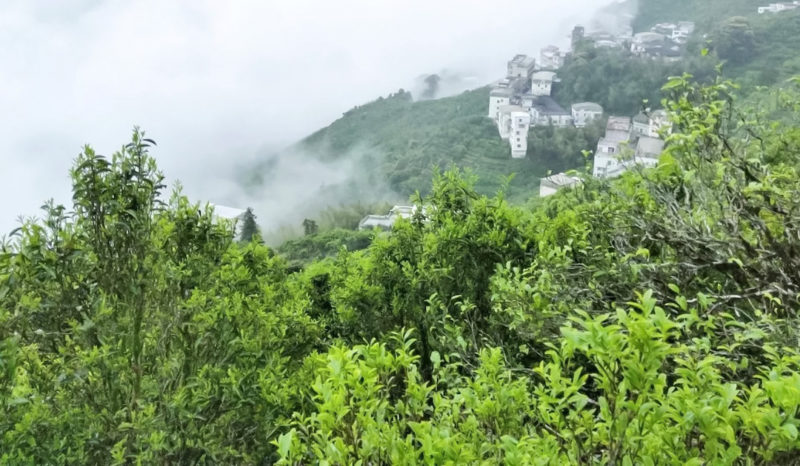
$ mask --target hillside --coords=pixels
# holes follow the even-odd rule
[[[539,179],[549,173],[585,167],[582,151],[593,151],[601,133],[600,125],[583,129],[532,128],[529,139],[528,158],[521,160],[510,159],[508,145],[499,138],[494,123],[484,116],[488,113],[488,88],[480,88],[455,96],[436,100],[414,101],[410,93],[402,91],[353,108],[340,118],[284,151],[265,158],[261,165],[247,172],[245,183],[256,187],[268,185],[282,172],[271,169],[280,158],[288,163],[309,158],[330,163],[346,163],[351,176],[324,185],[305,205],[305,216],[314,216],[330,204],[343,205],[355,202],[401,202],[416,191],[427,193],[433,171],[454,167],[470,169],[480,178],[476,190],[483,194],[493,193],[505,185],[510,175],[515,175],[508,185],[507,193],[510,199],[521,202],[536,196]],[[603,49],[582,49],[567,60],[559,73],[560,83],[554,87],[553,97],[566,108],[573,102],[590,101],[601,103],[609,114],[635,115],[647,100],[649,106],[658,107],[663,96],[661,87],[668,77],[690,73],[700,82],[710,83],[717,77],[716,66],[724,61],[723,74],[744,85],[742,97],[763,100],[757,86],[782,85],[786,79],[800,71],[800,62],[793,43],[800,34],[800,12],[758,15],[756,9],[757,1],[679,0],[676,5],[652,0],[642,0],[634,22],[639,30],[661,21],[693,20],[697,22],[697,30],[681,61],[672,62],[635,59],[628,52]],[[744,19],[729,19],[735,15],[744,15]]]
[[[507,143],[499,139],[495,124],[488,118],[488,88],[479,88],[454,97],[414,102],[410,93],[403,91],[352,109],[330,125],[314,133],[285,152],[290,156],[311,156],[322,160],[355,159],[364,173],[358,178],[375,178],[386,181],[392,190],[406,197],[416,191],[427,192],[434,168],[445,169],[452,166],[470,169],[482,179],[477,188],[480,193],[493,193],[503,185],[511,174],[516,175],[509,185],[509,195],[523,201],[535,193],[540,178],[547,175],[549,170],[558,171],[583,165],[582,151],[592,149],[599,135],[599,129],[594,127],[581,130],[573,129],[555,133],[545,129],[535,130],[530,140],[529,157],[523,160],[511,160]]]
[[[634,31],[638,32],[647,30],[655,24],[665,22],[694,21],[699,29],[704,30],[712,29],[724,19],[733,16],[750,16],[756,12],[757,7],[771,3],[770,1],[758,0],[674,0],[670,1],[658,0],[638,0],[638,12],[633,23]]]

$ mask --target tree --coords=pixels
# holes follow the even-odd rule
[[[317,223],[313,220],[309,219],[304,219],[302,224],[304,231],[304,235],[308,236],[316,234],[318,231],[318,227]]]
[[[725,21],[714,35],[713,43],[718,57],[735,64],[741,64],[749,62],[754,56],[756,49],[756,41],[754,32],[750,24],[746,18],[742,17],[732,17]]]
[[[260,235],[260,231],[256,221],[256,217],[252,208],[248,207],[242,217],[242,228],[240,236],[240,241],[247,244],[255,238],[258,239]]]
[[[438,74],[432,74],[427,76],[424,81],[427,87],[425,89],[422,94],[422,99],[434,99],[438,93],[439,89],[439,84],[441,79]]]

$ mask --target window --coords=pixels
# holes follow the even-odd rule
[[[516,138],[517,142],[521,141],[520,140],[520,138]]]

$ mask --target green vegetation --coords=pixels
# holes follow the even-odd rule
[[[311,262],[329,257],[336,256],[343,248],[348,251],[357,251],[367,248],[372,240],[374,233],[370,231],[357,231],[342,229],[336,229],[318,233],[310,234],[297,239],[287,241],[277,248],[277,252],[289,262],[290,267],[294,268],[308,265]]]
[[[766,86],[783,85],[787,79],[800,73],[800,57],[794,44],[800,34],[800,11],[795,10],[778,14],[755,15],[747,19],[747,24],[752,30],[754,42],[752,52],[743,60],[731,60],[725,67],[726,74],[741,82],[744,88],[752,88],[756,86]]]
[[[661,101],[661,87],[666,77],[683,75],[684,71],[693,74],[697,80],[706,81],[713,79],[717,61],[710,57],[694,56],[675,62],[634,58],[628,51],[608,49],[588,48],[569,58],[559,72],[562,82],[554,89],[554,98],[564,105],[577,102],[589,101],[599,103],[608,114],[633,116],[642,110],[644,100],[654,105]]]
[[[478,193],[493,194],[508,183],[508,196],[523,201],[536,192],[540,178],[552,171],[558,171],[582,165],[581,151],[594,149],[598,138],[595,130],[537,131],[536,142],[530,144],[528,159],[511,160],[509,144],[499,138],[495,124],[488,117],[488,89],[480,88],[451,98],[413,102],[409,93],[401,92],[353,109],[329,126],[306,138],[291,150],[329,160],[352,157],[358,160],[358,167],[366,172],[361,177],[386,182],[392,190],[406,197],[417,191],[429,192],[433,169],[446,169],[451,167],[468,168],[479,176]],[[508,177],[513,173],[514,177],[509,184]]]
[[[678,77],[666,85],[675,127],[658,167],[609,181],[594,180],[541,201],[532,209],[511,205],[502,192],[489,198],[476,192],[474,177],[455,170],[435,174],[430,192],[413,200],[427,212],[397,223],[391,234],[376,235],[362,251],[338,248],[335,255],[291,271],[285,259],[257,241],[237,243],[231,228],[176,193],[164,204],[162,179],[149,152],[153,144],[136,130],[130,143],[108,161],[87,147],[72,170],[74,209],[46,204],[43,220],[26,222],[0,249],[0,464],[786,464],[800,455],[800,317],[800,125],[767,121],[756,109],[738,108],[734,85],[722,81],[703,86]],[[783,92],[775,99],[788,114],[800,113],[799,94]],[[322,242],[324,231],[305,239]]]
[[[240,241],[245,242],[249,242],[260,237],[260,232],[256,222],[256,217],[252,209],[253,208],[247,208],[241,220],[242,224],[240,235]]]
[[[667,2],[660,0],[638,0],[638,12],[633,25],[636,32],[644,31],[660,22],[695,21],[697,26],[701,30],[709,30],[719,25],[721,20],[734,16],[750,16],[757,13],[757,7],[772,3],[759,0],[675,0]]]

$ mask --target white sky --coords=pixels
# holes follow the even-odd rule
[[[585,21],[604,0],[509,0],[502,2],[463,0],[106,0],[0,0],[0,227],[0,236],[15,226],[18,215],[38,215],[38,207],[49,197],[70,204],[69,166],[84,144],[89,143],[99,152],[108,155],[128,140],[133,125],[140,125],[160,146],[153,152],[170,182],[180,178],[191,198],[214,200],[231,190],[230,166],[248,160],[261,148],[286,145],[333,120],[352,107],[403,87],[408,89],[416,76],[446,68],[474,75],[483,83],[503,76],[507,58],[518,52],[538,55],[538,49],[551,42],[564,44],[573,25]]]

